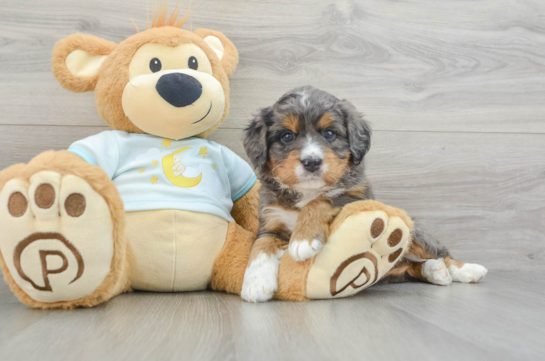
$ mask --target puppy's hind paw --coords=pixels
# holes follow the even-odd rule
[[[449,269],[451,275],[454,282],[467,283],[475,283],[485,277],[488,271],[484,266],[477,264],[465,263],[462,267],[458,268],[457,266],[452,265]]]
[[[428,282],[437,285],[447,286],[451,284],[452,280],[453,280],[445,264],[443,258],[439,259],[432,259],[425,261],[422,267],[422,275],[426,278]]]
[[[317,239],[313,239],[312,241],[305,240],[299,241],[295,240],[290,242],[289,247],[289,254],[294,260],[299,262],[304,261],[315,256],[322,249],[323,245],[321,241]]]

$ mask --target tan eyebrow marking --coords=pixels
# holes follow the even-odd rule
[[[321,129],[325,129],[331,126],[334,122],[334,118],[332,114],[327,112],[320,118],[320,119],[318,122],[318,127]]]
[[[282,125],[286,128],[290,130],[295,133],[297,133],[299,129],[299,117],[296,115],[290,114],[282,119]]]

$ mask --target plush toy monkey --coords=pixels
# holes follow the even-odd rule
[[[91,307],[132,289],[154,291],[185,291],[211,289],[240,294],[246,268],[258,225],[258,183],[250,166],[230,150],[205,138],[223,122],[229,110],[229,79],[238,64],[238,53],[232,42],[220,32],[200,28],[193,32],[181,29],[186,17],[177,21],[179,8],[167,20],[166,7],[153,20],[151,27],[130,37],[118,44],[93,36],[74,34],[58,42],[53,51],[53,73],[63,87],[74,92],[94,91],[98,113],[112,129],[76,142],[64,151],[42,153],[27,164],[15,165],[0,172],[0,263],[7,283],[22,302],[35,308],[58,308]],[[404,213],[376,202],[362,208],[346,210],[338,217],[335,234],[316,259],[296,263],[287,253],[280,264],[276,298],[289,300],[340,297],[352,294],[374,283],[393,266],[387,256],[399,249],[406,250],[410,241],[411,221]],[[396,229],[402,229],[402,236],[394,246],[387,245],[388,236]],[[373,221],[381,218],[380,230]]]

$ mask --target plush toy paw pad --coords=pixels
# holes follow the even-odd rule
[[[28,206],[28,202],[25,196],[20,192],[15,192],[10,195],[8,202],[8,210],[12,217],[19,217],[23,216],[26,211]]]
[[[307,280],[307,297],[315,299],[320,298],[345,297],[356,293],[374,284],[392,268],[402,257],[408,247],[410,238],[410,228],[402,219],[396,216],[391,216],[383,210],[358,212],[349,216],[333,231],[327,242],[314,261]]]
[[[0,193],[0,228],[4,231],[0,237],[0,247],[6,267],[17,285],[32,299],[42,302],[53,302],[74,300],[92,293],[102,282],[110,271],[110,266],[113,255],[113,221],[106,201],[81,178],[71,175],[64,175],[50,171],[43,171],[33,174],[28,181],[23,179],[13,179],[7,182]]]
[[[452,281],[456,282],[467,283],[475,283],[485,277],[488,271],[484,266],[477,264],[465,263],[462,267],[458,268],[457,266],[451,265],[449,269],[450,274],[452,277]]]
[[[40,208],[44,209],[48,209],[52,206],[55,201],[56,197],[55,198],[56,192],[52,185],[47,183],[42,183],[36,188],[35,195],[35,204]]]
[[[374,241],[375,240],[382,234],[385,228],[385,224],[384,220],[380,218],[376,218],[371,225],[370,232],[371,237]]]
[[[333,297],[350,288],[357,290],[365,286],[369,286],[378,281],[379,273],[378,267],[380,261],[383,264],[395,264],[406,249],[401,246],[394,251],[378,246],[381,244],[378,239],[374,239],[377,247],[372,246],[370,251],[361,253],[353,256],[344,261],[337,269],[331,278],[330,292]],[[379,240],[383,243],[385,242],[390,248],[396,248],[404,238],[406,245],[408,237],[408,233],[404,234],[400,228],[396,228],[387,238]],[[373,264],[371,266],[365,261],[369,261]],[[373,227],[371,227],[371,235],[373,235]],[[373,222],[382,221],[380,218]],[[360,269],[358,273],[356,269]]]

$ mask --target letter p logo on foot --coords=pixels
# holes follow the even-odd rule
[[[60,274],[68,270],[69,266],[68,258],[60,249],[69,250],[75,259],[76,264],[69,268],[77,267],[76,275],[69,284],[71,284],[79,279],[82,275],[84,271],[84,264],[83,259],[80,253],[62,234],[55,232],[48,233],[44,232],[38,232],[32,234],[17,244],[14,253],[14,265],[20,277],[31,284],[36,290],[53,292],[53,289],[49,277],[52,274]],[[58,249],[39,249],[39,257],[41,265],[41,275],[43,279],[43,286],[38,284],[34,281],[25,273],[23,265],[29,262],[22,262],[22,256],[25,249],[34,243],[42,240],[53,240],[61,242],[65,246]],[[53,256],[62,260],[62,264],[54,269],[54,265],[48,264],[48,260],[52,260],[49,256]]]

